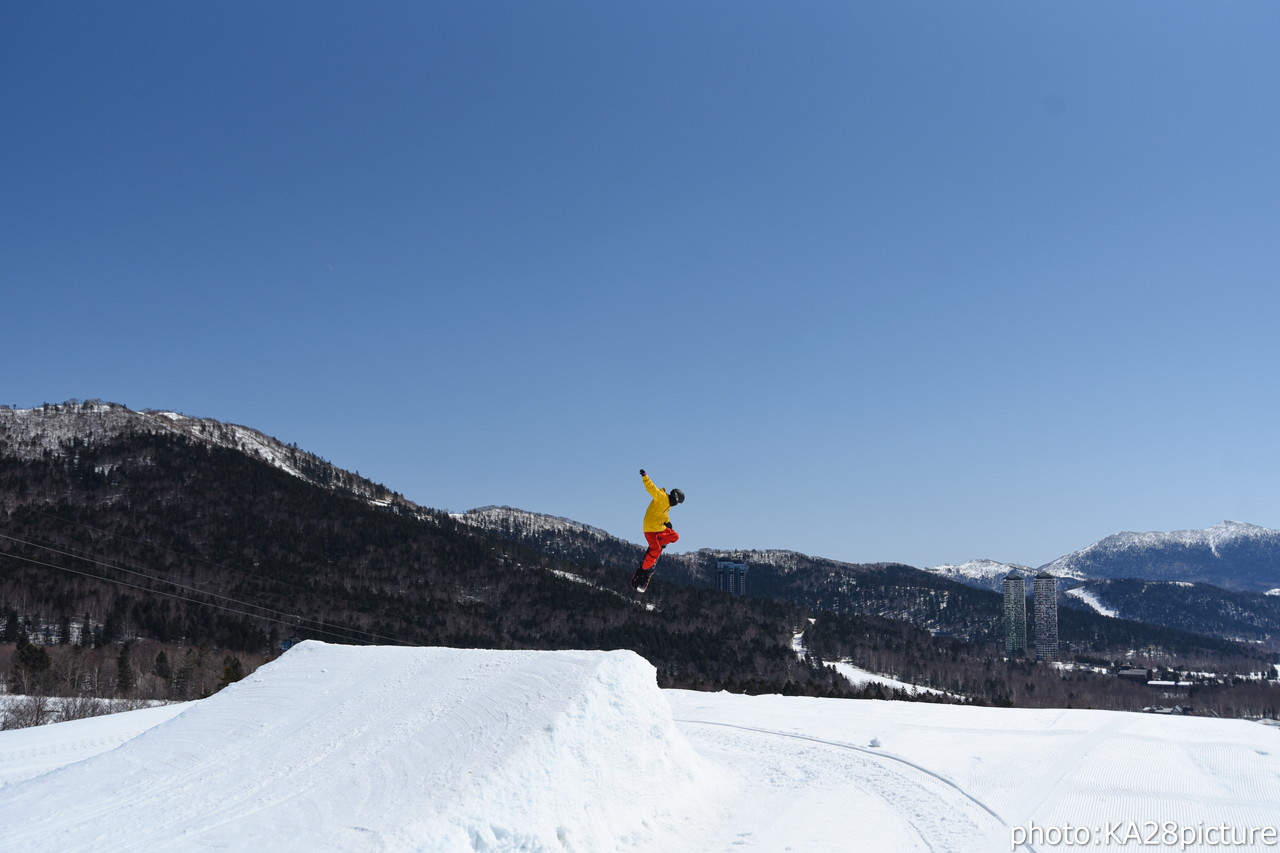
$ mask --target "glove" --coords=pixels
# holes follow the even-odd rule
[[[640,474],[642,477],[647,475],[644,469],[640,469]]]

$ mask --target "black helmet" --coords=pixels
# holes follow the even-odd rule
[[[677,505],[684,502],[685,496],[681,490],[677,488],[672,488],[668,495],[671,505]]]

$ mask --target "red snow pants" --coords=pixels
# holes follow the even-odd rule
[[[643,533],[649,545],[649,549],[644,558],[641,569],[651,569],[659,559],[663,548],[667,545],[678,541],[679,535],[673,528],[667,528],[660,531]]]

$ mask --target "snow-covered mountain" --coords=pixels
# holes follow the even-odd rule
[[[1012,570],[1030,576],[1045,570],[1066,582],[1065,590],[1085,581],[1123,578],[1210,584],[1228,590],[1280,594],[1280,531],[1242,522],[1226,521],[1207,529],[1166,532],[1119,532],[1035,569],[1026,566],[983,559],[931,567],[926,571],[969,585],[998,590],[1003,577]]]
[[[1280,586],[1280,531],[1240,522],[1225,521],[1208,529],[1165,532],[1123,532],[1109,536],[1087,547],[1046,564],[1041,569],[1057,576],[1094,579],[1138,578],[1148,580],[1205,583],[1236,591],[1266,592]]]
[[[94,446],[131,434],[164,434],[181,436],[195,442],[239,451],[315,485],[348,494],[379,506],[392,506],[421,515],[426,510],[381,485],[333,465],[319,457],[249,427],[167,411],[135,411],[119,404],[93,400],[44,405],[28,409],[0,407],[0,455],[32,460],[74,452],[76,445]]]
[[[0,824],[6,849],[101,851],[204,849],[296,851],[587,851],[633,853],[733,850],[833,852],[1051,850],[1065,836],[1073,846],[1117,853],[1172,834],[1168,850],[1271,849],[1280,797],[1280,729],[1248,721],[1069,709],[1016,709],[657,689],[654,666],[632,652],[552,652],[337,646],[307,641],[242,681],[198,702],[0,733]]]
[[[1032,578],[1036,570],[1024,565],[1007,563],[986,559],[976,559],[958,565],[946,564],[927,568],[926,571],[957,582],[985,589],[1002,591],[1004,578],[1012,572],[1016,572],[1027,578]]]

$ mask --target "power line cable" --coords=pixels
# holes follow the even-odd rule
[[[30,542],[0,532],[0,538],[78,559],[112,570],[141,577],[147,580],[195,593],[216,598],[244,607],[254,608],[279,618],[238,609],[121,580],[57,565],[7,551],[0,551],[0,555],[9,557],[37,565],[195,604],[245,616],[299,626],[307,622],[306,631],[350,640],[353,634],[367,636],[370,640],[402,645],[409,645],[401,640],[358,629],[344,629],[344,635],[313,626],[323,625],[321,621],[286,612],[178,583],[138,571],[129,570],[98,560],[48,546]]]
[[[153,589],[121,580],[108,578],[90,573],[41,561],[27,556],[6,551],[0,551],[0,556],[5,556],[29,563],[123,586],[157,595],[161,595],[199,605],[257,618],[265,618],[258,614],[237,610],[225,606],[201,601],[176,594]]]
[[[211,591],[147,573],[134,566],[126,568],[105,562],[75,551],[66,551],[37,539],[33,541],[0,533],[0,538],[81,560],[128,574],[136,575],[158,583],[162,583],[184,590],[225,600],[238,604],[245,604],[245,602]],[[297,614],[288,613],[263,606],[249,604],[263,610],[293,619],[302,618]],[[124,562],[123,566],[131,565]]]
[[[80,527],[111,537],[121,539],[168,553],[183,559],[197,561],[232,573],[249,574],[248,570],[213,561],[199,556],[187,554],[177,550],[94,526],[87,523],[65,518],[33,508],[27,507],[31,512],[59,522]],[[186,589],[201,594],[225,599],[235,603],[256,607],[289,616],[288,620],[298,625],[304,621],[321,625],[320,621],[296,614],[286,614],[261,605],[249,604],[199,587],[187,586],[166,578],[159,578],[141,571],[130,572],[148,579]],[[36,541],[23,543],[90,562],[96,562],[93,558],[80,553],[62,551],[51,546],[51,543],[39,544],[42,540],[32,537]],[[308,594],[316,594],[315,590],[284,579],[274,578],[268,579],[273,583],[284,585]],[[393,638],[385,638],[369,632],[358,631],[376,639],[399,643],[404,642]],[[103,563],[121,571],[129,572],[129,570]],[[128,563],[123,563],[133,569],[139,568]]]
[[[5,556],[36,565],[120,585],[153,594],[167,597],[193,604],[253,618],[268,618],[258,614],[158,590],[120,580],[108,578],[66,567],[44,562],[27,556],[0,550],[0,556]],[[344,634],[318,627],[307,627],[308,633],[324,635],[346,641],[352,640],[351,633],[362,634],[400,645],[410,645],[393,638],[384,638],[356,629],[344,629]],[[246,604],[251,608],[258,605]],[[284,621],[271,618],[270,621]]]
[[[111,537],[121,539],[168,553],[183,559],[201,562],[207,565],[222,569],[229,572],[247,573],[246,569],[235,567],[199,556],[185,553],[165,546],[110,531],[87,523],[65,518],[36,509],[27,507],[31,512],[59,522],[84,528]],[[280,583],[305,592],[312,592],[312,590],[289,581],[276,578],[272,578],[273,582]]]

